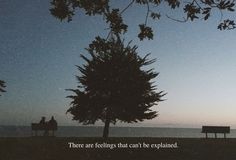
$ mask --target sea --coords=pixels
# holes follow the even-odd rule
[[[110,127],[109,134],[110,137],[161,137],[165,138],[163,137],[169,138],[167,137],[182,138],[201,138],[205,137],[205,134],[201,133],[201,128],[169,128],[147,127]],[[101,137],[103,132],[103,127],[99,126],[59,126],[57,131],[55,132],[55,136],[60,137]],[[0,126],[0,137],[31,137],[32,135],[31,127],[29,126]],[[226,134],[228,138],[236,138],[236,129],[231,129],[230,134]],[[223,139],[223,134],[217,134],[218,138],[222,137]],[[211,137],[214,137],[214,134],[210,134],[207,136]],[[43,134],[43,131],[42,131],[37,134]]]

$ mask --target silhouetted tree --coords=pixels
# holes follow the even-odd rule
[[[93,124],[99,120],[103,121],[105,125],[103,133],[103,137],[108,137],[110,123],[115,123],[119,121],[131,123],[141,121],[145,119],[151,119],[157,116],[157,112],[149,109],[154,105],[161,101],[161,97],[164,96],[163,92],[156,92],[151,80],[158,75],[151,69],[146,71],[141,68],[156,61],[147,59],[148,55],[143,58],[139,57],[136,52],[137,46],[132,47],[128,44],[127,46],[124,45],[124,41],[121,41],[121,37],[127,30],[128,26],[123,23],[121,12],[124,12],[126,9],[120,12],[119,9],[110,9],[108,0],[84,0],[80,1],[68,0],[53,0],[51,3],[54,8],[50,9],[51,14],[61,19],[61,20],[67,18],[69,22],[74,14],[70,9],[71,6],[74,9],[78,7],[85,9],[86,14],[91,15],[99,14],[104,16],[106,21],[109,25],[110,31],[106,39],[98,37],[91,43],[87,49],[91,57],[81,56],[87,63],[78,67],[82,75],[77,77],[80,85],[77,89],[70,89],[76,94],[67,97],[72,98],[72,106],[66,111],[73,115],[73,120],[77,120],[81,123],[86,124]],[[143,31],[145,34],[147,29],[145,25]]]
[[[0,81],[0,93],[2,92],[6,92],[3,88],[7,87],[5,86],[5,82],[1,80]],[[1,97],[1,93],[0,95]]]
[[[128,25],[123,22],[122,14],[128,9],[134,5],[138,5],[146,7],[146,13],[143,14],[147,16],[146,17],[143,22],[139,24],[140,32],[137,36],[142,40],[146,38],[153,39],[153,32],[152,27],[148,26],[148,19],[150,18],[154,20],[160,19],[163,13],[159,13],[158,6],[162,5],[162,7],[168,7],[174,10],[178,9],[182,9],[184,15],[186,16],[182,19],[177,19],[167,15],[165,16],[171,19],[176,21],[181,22],[193,21],[197,19],[207,20],[214,12],[218,10],[221,14],[220,23],[217,28],[221,30],[230,29],[234,29],[236,26],[234,21],[223,17],[223,12],[235,12],[235,0],[187,0],[183,1],[179,0],[130,0],[124,1],[128,5],[122,9],[115,5],[111,6],[112,0],[51,0],[52,7],[50,10],[52,15],[53,15],[61,20],[67,19],[69,23],[72,19],[72,18],[75,13],[76,9],[80,9],[80,11],[84,11],[87,15],[91,16],[98,15],[105,17],[106,23],[110,24],[111,31],[118,34],[127,31]]]
[[[105,125],[103,133],[103,137],[108,137],[109,126],[111,122],[114,124],[118,121],[131,123],[141,121],[145,119],[151,119],[157,116],[157,112],[150,109],[153,105],[157,105],[161,101],[161,97],[164,95],[163,92],[155,92],[156,88],[151,82],[158,74],[153,71],[153,69],[145,70],[141,68],[155,62],[155,59],[149,60],[147,59],[148,55],[143,58],[139,57],[136,52],[137,46],[131,47],[130,45],[124,46],[124,42],[118,39],[112,38],[107,41],[99,37],[98,37],[88,46],[87,51],[92,58],[89,58],[83,55],[80,56],[87,62],[82,66],[78,66],[81,75],[77,77],[79,84],[78,89],[70,89],[76,94],[68,97],[72,99],[72,107],[66,111],[73,115],[73,120],[76,120],[84,124],[93,124],[98,120],[104,121]]]

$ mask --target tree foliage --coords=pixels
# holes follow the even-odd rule
[[[82,59],[87,63],[82,66],[78,66],[81,75],[77,77],[80,85],[78,89],[72,91],[76,94],[68,97],[72,99],[72,107],[67,111],[73,115],[73,119],[85,124],[93,124],[98,120],[100,120],[107,124],[108,126],[104,128],[104,137],[108,137],[108,133],[109,122],[114,124],[118,121],[131,123],[141,121],[145,119],[151,119],[157,116],[157,112],[150,109],[153,105],[158,104],[164,94],[161,92],[155,92],[156,88],[151,81],[159,74],[153,71],[153,69],[146,70],[142,69],[143,67],[153,63],[156,59],[148,60],[148,55],[143,58],[137,55],[136,46],[132,47],[130,45],[124,46],[124,42],[118,39],[113,38],[107,41],[99,37],[97,37],[89,46],[87,50],[91,58],[81,55]]]
[[[5,86],[5,82],[1,80],[0,81],[0,93],[3,92],[7,92],[3,89],[7,86]],[[1,97],[1,93],[0,95]]]
[[[224,30],[234,29],[236,26],[234,21],[227,18],[223,20],[223,12],[235,12],[235,0],[188,0],[184,1],[176,0],[127,0],[127,6],[122,9],[116,7],[112,8],[111,4],[111,0],[52,0],[51,3],[52,7],[50,10],[52,15],[53,15],[61,20],[67,19],[68,22],[71,21],[77,9],[82,10],[86,14],[91,16],[98,15],[105,17],[106,21],[110,26],[111,32],[116,33],[123,33],[127,32],[128,25],[124,23],[122,15],[126,10],[134,5],[140,5],[147,8],[145,20],[139,24],[140,32],[138,36],[141,40],[146,39],[153,39],[153,31],[152,27],[148,26],[148,20],[151,19],[157,20],[160,19],[162,13],[159,13],[155,6],[158,6],[162,4],[165,5],[174,10],[178,8],[182,9],[185,16],[182,20],[175,19],[167,15],[167,17],[177,21],[182,22],[193,21],[197,19],[207,20],[216,9],[221,13],[221,21],[217,29]]]

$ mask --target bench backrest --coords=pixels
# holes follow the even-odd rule
[[[230,133],[230,127],[228,126],[202,126],[202,133]]]

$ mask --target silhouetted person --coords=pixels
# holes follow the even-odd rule
[[[43,116],[40,121],[39,124],[40,124],[43,129],[44,127],[44,131],[45,130],[43,134],[44,136],[48,136],[49,135],[47,127],[46,118]]]
[[[48,125],[52,127],[52,128],[57,128],[57,122],[54,118],[53,115],[49,121],[48,120]],[[52,130],[52,134],[54,137],[54,129]]]
[[[45,124],[46,122],[45,123],[46,118],[44,117],[42,117],[39,123],[41,124]]]
[[[56,125],[57,123],[55,119],[54,120],[54,116],[52,116],[48,123],[51,125]]]

